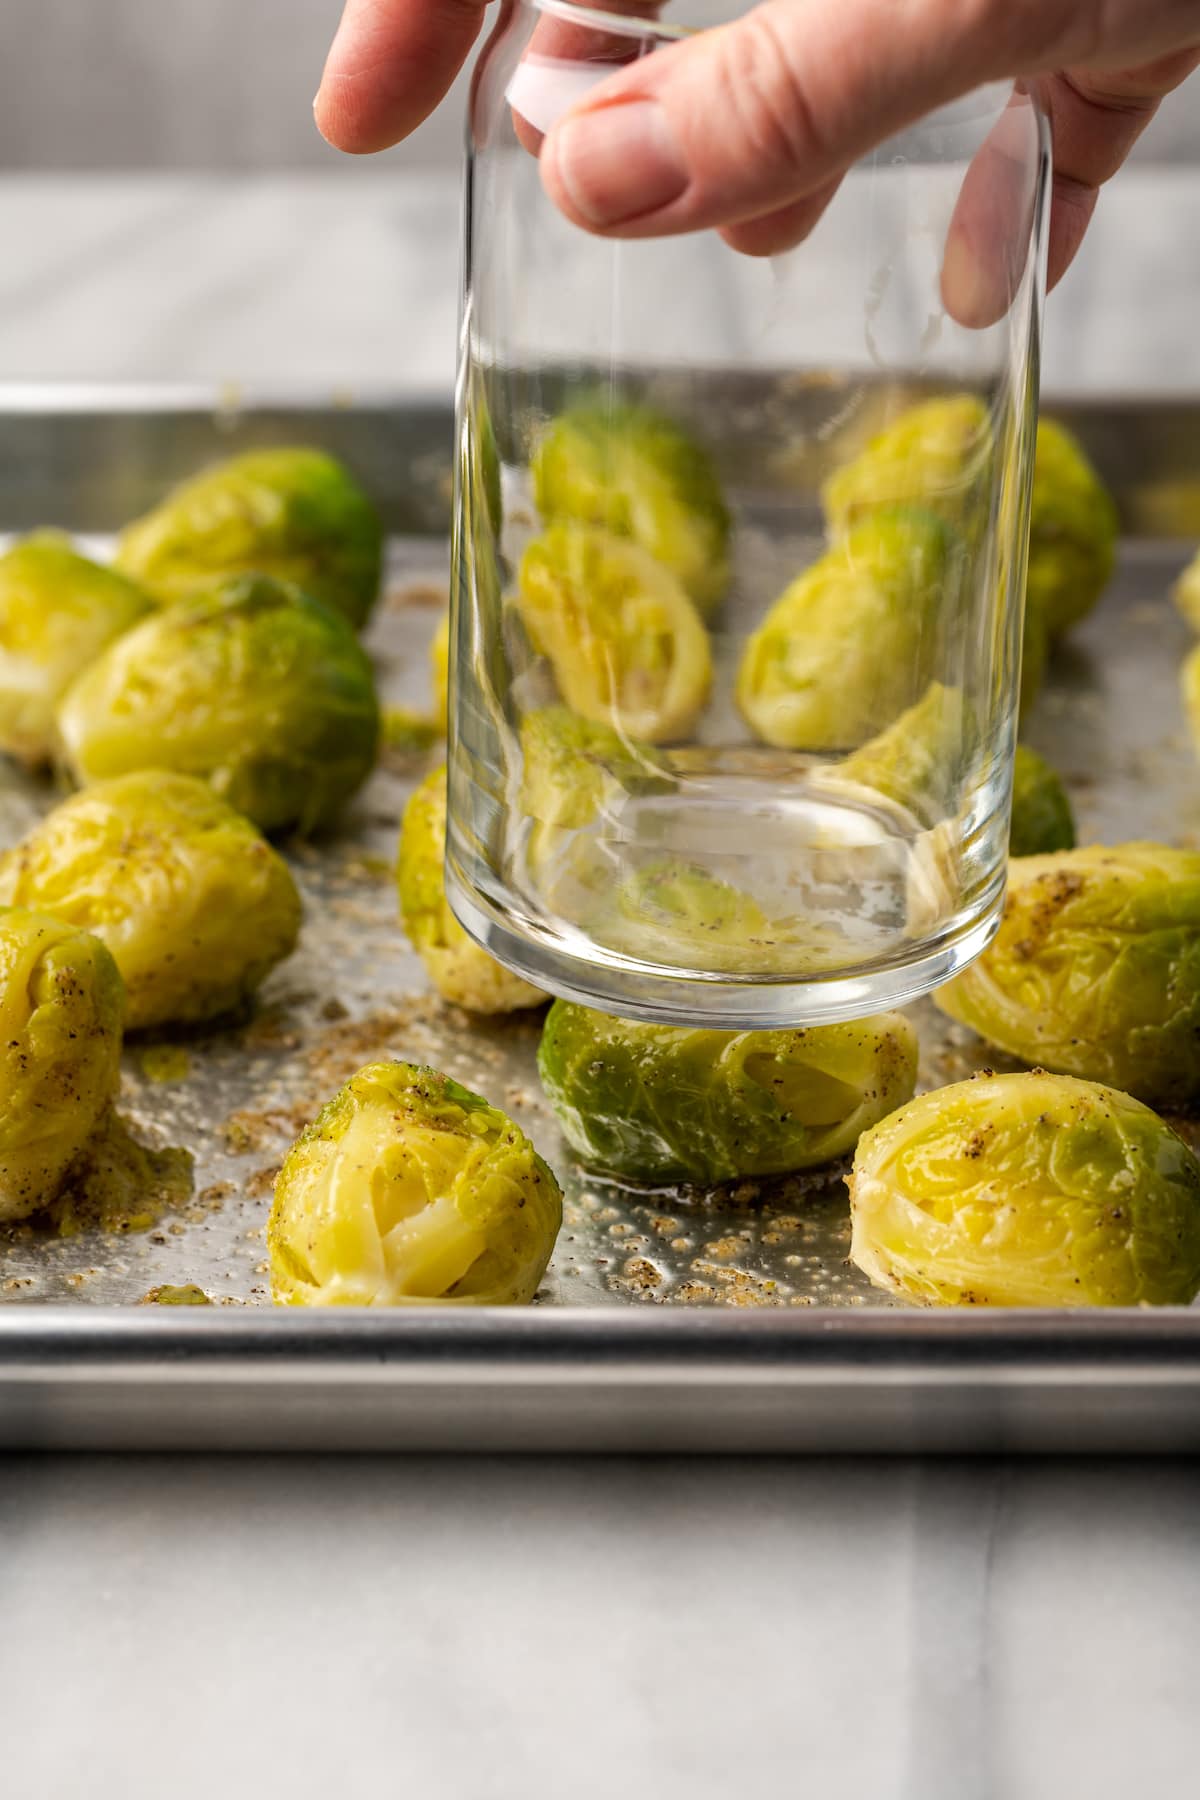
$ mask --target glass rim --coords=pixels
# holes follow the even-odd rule
[[[635,15],[612,12],[567,0],[527,0],[535,9],[574,24],[637,39],[679,41],[699,34],[709,27],[670,23]]]

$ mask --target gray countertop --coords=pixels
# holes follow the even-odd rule
[[[1197,1743],[1195,1676],[1200,1640],[1200,1469],[1168,1465],[735,1462],[14,1460],[0,1466],[0,1575],[5,1600],[0,1665],[4,1792],[12,1800],[286,1794],[292,1800],[408,1795],[467,1800],[608,1800],[614,1792],[665,1800],[813,1793],[825,1800],[1118,1800],[1193,1792]]]
[[[1194,1692],[1200,1642],[1200,1467],[1164,1464],[584,1462],[11,1458],[0,1465],[0,1709],[5,1800],[288,1793],[290,1800],[398,1792],[476,1800],[627,1793],[661,1800],[810,1790],[830,1800],[1120,1800],[1190,1791],[1200,1739]],[[232,185],[215,179],[12,177],[0,180],[0,379],[175,379],[352,389],[405,382],[444,392],[452,376],[457,258],[457,183],[349,167],[330,174]],[[1092,240],[1050,313],[1047,387],[1199,391],[1200,178],[1137,171],[1105,196]]]
[[[419,176],[348,163],[328,173],[238,179],[212,176],[0,175],[0,379],[152,380],[305,385],[353,391],[400,384],[447,393],[453,380],[459,253],[459,181],[450,174]],[[1089,239],[1048,309],[1043,380],[1046,390],[1073,395],[1091,390],[1200,394],[1200,168],[1129,170],[1103,194]]]

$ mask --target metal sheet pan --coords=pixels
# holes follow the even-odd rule
[[[56,1237],[31,1224],[0,1237],[0,1445],[524,1449],[1194,1449],[1200,1446],[1200,1311],[1097,1316],[920,1314],[874,1291],[848,1266],[846,1193],[837,1177],[742,1187],[717,1197],[633,1193],[586,1178],[563,1151],[535,1079],[536,1017],[481,1024],[434,1001],[397,925],[389,871],[400,807],[426,761],[392,759],[376,774],[336,843],[291,853],[308,909],[301,951],[270,980],[252,1019],[188,1039],[182,1078],[164,1082],[146,1041],[128,1047],[121,1108],[146,1142],[187,1148],[195,1158],[195,1186],[147,1230]],[[296,1130],[355,1067],[381,1053],[431,1061],[492,1096],[520,1119],[565,1178],[567,1224],[537,1306],[523,1313],[272,1314],[268,1301],[262,1234],[274,1170]],[[434,404],[212,406],[193,396],[82,396],[7,409],[0,393],[0,535],[51,522],[99,540],[205,458],[251,442],[316,441],[347,457],[378,495],[392,532],[388,594],[370,638],[388,699],[418,705],[427,699],[426,648],[446,592],[449,412]],[[1068,776],[1085,840],[1154,836],[1200,844],[1200,778],[1185,737],[1176,681],[1187,633],[1164,599],[1200,512],[1200,407],[1131,409],[1099,404],[1069,414],[1113,480],[1131,530],[1110,595],[1059,660],[1028,735]],[[996,1058],[926,1006],[918,1009],[926,1085],[954,1079]],[[10,771],[0,792],[0,840],[10,841],[54,796]],[[157,1283],[196,1281],[221,1305],[184,1312],[132,1305]]]

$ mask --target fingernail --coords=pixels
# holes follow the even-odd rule
[[[555,128],[550,138],[557,177],[575,209],[589,224],[603,226],[654,213],[678,198],[688,185],[688,173],[663,108],[655,101],[635,101],[598,108],[568,118]]]

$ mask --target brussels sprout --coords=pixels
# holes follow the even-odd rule
[[[624,735],[656,743],[687,737],[708,697],[712,675],[708,637],[695,609],[677,580],[636,544],[588,526],[553,524],[527,548],[519,569],[519,608],[534,648],[549,659],[566,704],[587,719],[612,725]]]
[[[1200,554],[1199,552],[1181,576],[1173,589],[1173,597],[1180,612],[1192,627],[1200,631]]]
[[[816,1028],[735,1033],[631,1023],[557,1000],[548,1015],[539,1053],[540,1077],[569,1144],[580,1157],[611,1174],[644,1183],[683,1180],[702,1185],[816,1168],[850,1152],[862,1131],[913,1095],[917,1066],[917,1043],[912,1027],[900,1014]]]
[[[499,1110],[436,1071],[398,1062],[369,1065],[354,1076],[292,1148],[279,1174],[267,1232],[274,1301],[289,1304],[407,1305],[434,1302],[483,1305],[531,1301],[548,1264],[561,1223],[563,1202],[556,1179],[520,1130]]]
[[[736,971],[755,965],[769,956],[780,935],[755,900],[699,866],[676,858],[666,858],[643,866],[620,885],[594,923],[595,935],[607,946],[645,961]]]
[[[993,441],[987,408],[981,400],[966,394],[927,401],[911,408],[875,437],[854,460],[832,474],[821,493],[829,525],[835,534],[845,533],[882,507],[918,505],[963,528],[975,506],[982,505],[983,485],[991,462]]]
[[[343,618],[295,588],[267,576],[234,577],[208,595],[160,612],[120,639],[71,686],[59,710],[58,729],[70,771],[81,785],[148,768],[162,768],[206,778],[216,793],[268,832],[294,826],[305,832],[331,823],[374,766],[380,725],[371,663]]]
[[[35,826],[20,845],[0,859],[0,903],[37,908],[101,939],[115,960],[128,990],[128,1028],[206,1020],[236,1008],[254,992],[269,971],[295,948],[301,919],[301,902],[288,867],[253,826],[193,777],[149,770],[106,782],[71,797]]]
[[[1112,574],[1118,531],[1118,516],[1112,498],[1073,437],[1059,425],[1044,419],[1038,427],[1033,482],[1027,586],[1028,603],[1041,610],[1052,642],[1092,611]]]
[[[118,543],[117,566],[146,586],[163,604],[185,599],[217,578],[257,572],[291,582],[340,613],[358,628],[366,622],[377,596],[381,576],[382,532],[376,509],[346,469],[329,455],[306,447],[252,451],[210,467],[175,488],[155,509],[126,528]]]
[[[444,737],[444,728],[437,718],[406,706],[386,706],[381,711],[381,734],[384,747],[403,756],[414,755],[432,749]]]
[[[930,827],[956,809],[958,792],[970,746],[971,728],[969,714],[960,690],[932,682],[921,701],[901,714],[895,722],[839,763],[821,771],[821,780],[848,784],[875,793],[912,816],[922,827]]]
[[[76,676],[114,639],[129,629],[153,607],[149,597],[122,576],[77,554],[67,538],[45,531],[24,539],[0,558],[0,749],[34,765],[49,760],[55,747],[54,716],[59,699]]]
[[[706,453],[675,424],[640,405],[614,400],[606,395],[579,403],[550,424],[531,459],[535,501],[544,518],[597,526],[639,544],[660,566],[678,579],[703,615],[711,613],[723,596],[729,581],[730,518],[715,471]]]
[[[1200,1095],[1200,854],[1147,843],[1131,843],[1112,849],[1088,848],[1012,861],[1007,906],[998,936],[976,962],[935,996],[942,1010],[1010,1054],[1032,1064],[1116,1086],[1156,1105],[1188,1105]]]
[[[1184,1304],[1200,1289],[1200,1161],[1150,1109],[1122,1093],[1081,1080],[1038,1072],[982,1077],[925,1094],[866,1133],[860,1141],[849,1184],[852,1207],[851,1259],[875,1284],[924,1303],[1041,1306]]]
[[[568,842],[570,835],[604,818],[614,820],[630,796],[669,793],[675,784],[668,766],[651,747],[621,736],[610,727],[581,718],[563,706],[549,706],[527,714],[519,730],[522,762],[521,811],[530,824],[526,854],[529,867],[538,867]]]
[[[702,867],[678,858],[666,858],[644,865],[601,901],[588,923],[593,936],[609,948],[638,959],[668,967],[703,968],[717,973],[778,972],[795,976],[800,969],[815,973],[845,960],[847,940],[836,927],[805,915],[783,919],[770,918],[752,897]]]
[[[444,767],[432,772],[414,792],[406,807],[400,837],[396,877],[403,925],[438,992],[448,1001],[479,1013],[502,1013],[542,1004],[546,996],[499,964],[469,937],[450,909],[444,891],[443,870],[447,812],[446,772]]]
[[[449,646],[450,619],[448,610],[442,616],[430,645],[430,663],[434,700],[434,713],[444,736],[448,728]]]
[[[1075,827],[1071,805],[1059,775],[1043,757],[1021,744],[1015,752],[1010,848],[1013,856],[1026,857],[1073,849],[1075,843]]]
[[[930,513],[900,508],[876,512],[798,578],[784,593],[747,644],[737,681],[737,701],[749,725],[766,742],[786,748],[816,751],[852,748],[893,721],[921,690],[947,564],[947,529]]]
[[[53,1201],[68,1172],[111,1104],[119,1083],[124,997],[120,976],[110,954],[97,939],[71,925],[33,911],[13,908],[0,911],[0,1220],[22,1219]]]

